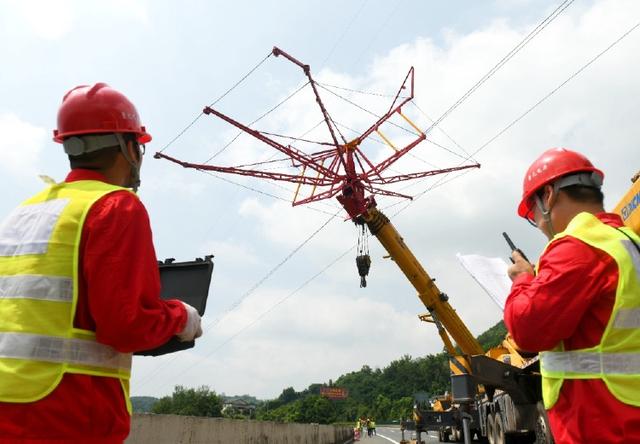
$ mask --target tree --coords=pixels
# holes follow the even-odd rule
[[[134,413],[147,413],[152,411],[152,407],[158,400],[158,398],[146,396],[132,396],[131,401]]]
[[[292,388],[294,387],[289,387],[284,389],[278,398],[278,400],[282,402],[283,404],[291,402],[299,398],[299,396],[297,392]]]
[[[202,386],[196,389],[188,389],[182,386],[175,386],[172,396],[163,397],[152,408],[152,413],[165,414],[172,414],[190,416],[219,417],[221,416],[222,403],[221,398],[217,396],[215,392],[210,390],[207,386]]]
[[[300,410],[299,421],[306,423],[330,424],[336,420],[336,413],[331,401],[318,395],[311,395],[302,400],[300,404]]]

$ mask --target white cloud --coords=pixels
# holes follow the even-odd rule
[[[9,7],[7,12],[14,14],[19,22],[23,22],[34,35],[46,40],[56,40],[68,33],[71,29],[75,18],[74,6],[72,0],[61,0],[53,2],[45,0],[11,0],[7,3]]]
[[[213,350],[198,357],[195,351],[171,371],[158,373],[156,384],[186,377],[192,385],[208,385],[229,393],[250,393],[263,398],[276,396],[283,387],[293,386],[300,391],[312,382],[326,382],[342,373],[358,369],[365,363],[373,367],[383,367],[404,353],[419,355],[427,352],[438,352],[442,347],[433,336],[435,332],[430,325],[421,324],[414,313],[399,311],[390,303],[372,301],[360,296],[354,299],[339,293],[327,293],[323,285],[316,285],[282,304],[261,320],[252,325],[257,318],[282,298],[283,294],[277,291],[265,291],[248,299],[235,311],[208,332],[207,338],[199,344],[200,350]],[[134,381],[133,385],[145,384],[148,391],[154,384]],[[221,345],[239,332],[239,336],[227,345]],[[150,369],[138,374],[145,375],[154,370]]]
[[[128,19],[144,24],[149,24],[148,1],[144,0],[129,1],[125,0],[114,0],[106,2],[93,2],[89,5],[81,0],[58,0],[54,1],[42,0],[6,0],[4,8],[0,7],[5,19],[10,27],[18,25],[14,32],[21,33],[24,26],[30,34],[44,40],[58,40],[72,32],[77,23],[87,21],[96,16],[100,16],[103,20],[110,16]]]
[[[415,315],[426,310],[408,282],[375,239],[369,241],[373,263],[367,289],[359,289],[352,251],[295,295],[234,338],[229,340],[356,242],[356,230],[341,214],[216,326],[207,330],[194,350],[169,357],[135,360],[133,394],[169,394],[175,384],[191,385],[206,384],[219,392],[274,396],[290,384],[300,390],[312,382],[327,381],[366,364],[381,367],[407,352],[415,356],[442,349],[436,330],[419,322]],[[483,167],[429,192],[395,217],[404,204],[386,209],[398,199],[377,199],[413,252],[475,335],[498,321],[501,314],[456,261],[455,252],[506,256],[509,252],[499,233],[506,230],[533,260],[544,244],[543,238],[515,215],[524,170],[544,148],[563,145],[583,151],[605,170],[609,207],[628,186],[628,179],[636,170],[640,84],[639,29],[476,156]],[[119,57],[107,60],[101,54],[87,51],[82,78],[102,78],[107,69],[117,70],[121,85],[131,81],[157,102],[157,128],[175,128],[194,114],[184,103],[202,105],[197,97],[204,90],[220,93],[242,76],[255,59],[235,45],[242,37],[248,49],[296,34],[295,26],[256,36],[250,25],[231,42],[222,40],[208,21],[228,16],[193,17],[211,7],[203,1],[190,9],[121,1],[56,3],[59,12],[73,4],[73,10],[39,28],[20,19],[9,34],[31,64],[7,63],[7,71],[18,65],[21,70],[4,89],[13,104],[31,103],[13,90],[23,90],[22,75],[50,55],[51,80],[37,94],[75,84],[77,53],[31,44],[29,38],[60,38],[77,26],[119,27],[122,41],[134,37],[144,50],[140,64],[124,65]],[[196,251],[216,250],[216,270],[204,325],[211,322],[328,219],[329,215],[296,207],[174,165],[147,160],[143,169],[143,197],[148,205],[162,257],[192,258]],[[474,151],[620,35],[640,14],[640,3],[631,0],[573,4],[440,125],[467,151]],[[443,113],[536,25],[497,19],[472,32],[449,30],[442,36],[419,34],[381,54],[355,74],[332,67],[313,74],[318,81],[354,89],[394,94],[411,65],[416,69],[416,103],[434,119]],[[304,76],[284,60],[273,58],[256,73],[276,67],[272,76],[241,99],[231,93],[219,107],[246,124],[294,91]],[[3,140],[0,161],[6,177],[35,173],[48,132],[7,113],[0,115]],[[188,131],[175,157],[201,162],[229,141],[238,131],[209,115]],[[306,90],[254,127],[294,136],[301,135],[321,119],[312,96]],[[224,166],[267,160],[275,151],[246,136],[215,160]],[[322,90],[329,112],[338,122],[362,132],[376,119]],[[412,153],[437,167],[456,165],[461,159],[427,142]],[[249,177],[229,176],[231,180],[290,199],[296,189],[292,184],[273,184]],[[338,93],[378,113],[384,112],[390,99],[342,91]],[[409,155],[392,167],[403,173],[432,167]],[[314,62],[312,45],[295,35],[299,50],[291,54],[304,62]],[[373,160],[388,155],[391,148],[369,140],[363,147]],[[430,121],[410,104],[402,111],[423,129]],[[2,9],[3,25],[34,3],[11,2],[10,18]],[[439,177],[418,181],[405,191],[416,195],[437,183]],[[54,93],[49,110],[42,105],[38,122],[53,118],[60,94]],[[428,137],[460,154],[461,150],[437,130]],[[109,35],[93,35],[85,43],[91,47],[110,44]],[[328,141],[327,129],[321,125],[306,137]],[[409,138],[392,128],[387,134],[400,145]],[[149,25],[143,36],[136,26],[123,26],[122,19]],[[335,200],[313,206],[334,213]],[[240,94],[251,79],[233,91]],[[343,128],[347,140],[355,135]],[[393,186],[397,192],[408,184]]]
[[[18,177],[33,176],[39,172],[37,167],[42,149],[46,140],[47,131],[45,129],[32,124],[11,113],[0,113],[0,133],[2,136],[2,148],[0,151],[0,168],[4,169],[5,173]]]
[[[473,333],[478,334],[501,319],[499,311],[456,261],[455,252],[508,255],[499,233],[510,230],[528,252],[541,250],[543,239],[515,217],[522,175],[528,164],[544,149],[559,144],[582,150],[605,168],[614,182],[635,172],[636,167],[628,168],[629,156],[639,135],[637,125],[620,125],[637,112],[636,93],[639,65],[634,56],[639,47],[634,35],[477,155],[483,167],[423,196],[393,221],[426,269],[450,297],[451,304]],[[313,284],[324,289],[322,296],[308,290],[282,305],[223,348],[224,357],[207,359],[208,365],[216,368],[214,380],[228,392],[251,392],[273,396],[288,384],[300,389],[312,382],[325,381],[364,362],[382,366],[403,353],[421,354],[441,348],[436,332],[420,324],[414,315],[424,310],[394,263],[377,261],[372,269],[373,289],[366,289],[371,299],[358,299],[354,265],[331,270]],[[600,2],[588,11],[568,12],[556,20],[444,122],[443,127],[468,151],[478,148],[617,37],[631,23],[629,9],[639,10],[637,3]],[[394,92],[408,66],[415,65],[418,103],[435,118],[466,91],[528,32],[499,19],[486,28],[467,34],[450,33],[443,48],[426,39],[416,39],[376,59],[365,79],[324,70],[318,77],[350,87]],[[257,220],[256,232],[275,245],[294,246],[311,233],[324,219],[279,202],[268,203],[248,198],[240,207],[240,215]],[[278,281],[288,283],[278,295],[266,290],[249,298],[225,319],[213,335],[227,337],[253,321],[303,278],[284,272]],[[320,268],[355,240],[355,231],[346,224],[332,223],[295,260]],[[316,113],[314,102],[292,101],[272,118],[288,134],[299,134]],[[335,119],[362,129],[374,118],[359,115],[348,105],[329,98],[326,105]],[[425,145],[415,150],[417,156],[444,167],[458,161],[437,147]],[[395,166],[409,172],[425,166],[410,158]],[[438,179],[429,179],[410,189],[414,192],[424,190]],[[374,239],[369,241],[376,260],[384,253]],[[430,137],[448,147],[453,144],[435,131]],[[374,147],[372,157],[384,155],[384,148]],[[424,128],[429,124],[424,117],[416,118]],[[607,22],[594,26],[593,17]],[[386,205],[395,200],[379,199]],[[203,374],[197,381],[208,381]],[[248,377],[237,378],[238,371]]]

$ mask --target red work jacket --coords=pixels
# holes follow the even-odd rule
[[[118,191],[105,196],[94,204],[87,215],[81,236],[78,304],[74,324],[77,327],[96,331],[98,341],[109,345],[121,352],[130,352],[154,348],[164,343],[184,328],[187,318],[185,307],[177,300],[163,301],[159,298],[160,280],[148,215],[141,201],[127,191]],[[88,443],[95,444],[121,444],[129,433],[130,422],[120,381],[115,378],[70,374],[65,374],[57,388],[45,398],[33,403],[0,403],[0,444]],[[106,180],[101,174],[89,170],[75,169],[67,176],[66,182],[82,180]]]
[[[504,318],[507,328],[519,346],[528,351],[550,350],[562,340],[566,350],[582,349],[599,344],[613,309],[618,279],[618,268],[613,258],[601,250],[596,249],[573,237],[565,236],[551,244],[540,258],[538,276],[521,274],[514,281],[505,305]],[[558,402],[548,411],[552,431],[557,444],[614,443],[640,443],[640,409],[621,402],[611,394],[604,383],[598,379],[564,380]],[[620,228],[623,224],[618,214],[601,213],[596,215],[603,223]]]

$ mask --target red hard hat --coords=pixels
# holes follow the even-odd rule
[[[142,144],[151,141],[151,136],[141,124],[138,113],[134,105],[122,94],[104,83],[97,83],[92,86],[86,85],[77,86],[69,91],[64,97],[57,116],[57,128],[54,132],[54,141],[61,143],[66,137],[88,134],[113,133],[133,133],[137,135],[138,142]]]
[[[603,172],[595,167],[585,156],[577,152],[569,150],[565,148],[553,148],[546,151],[531,164],[524,178],[522,199],[518,207],[518,215],[525,218],[532,210],[530,199],[535,193],[545,185],[553,183],[555,180],[573,173],[586,172],[593,172],[600,176],[601,181],[604,177]]]

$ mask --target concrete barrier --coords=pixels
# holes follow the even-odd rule
[[[313,424],[281,423],[263,421],[235,420],[223,418],[212,418],[171,415],[141,414],[133,414],[131,432],[125,444],[271,444],[343,444],[351,442],[352,431],[349,427]]]

